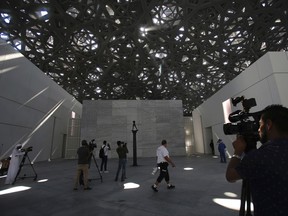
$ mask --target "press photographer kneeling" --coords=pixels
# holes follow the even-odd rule
[[[234,153],[228,165],[226,172],[226,179],[230,182],[234,182],[241,179],[247,181],[251,190],[251,194],[254,206],[254,216],[288,216],[288,161],[287,157],[288,153],[288,109],[280,105],[271,105],[261,111],[258,133],[260,142],[263,144],[260,148],[247,151],[247,149],[249,142],[243,134],[237,136],[236,140],[233,143]]]

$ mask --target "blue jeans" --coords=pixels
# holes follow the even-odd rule
[[[126,167],[127,159],[125,158],[119,158],[118,166],[117,175],[116,173],[115,181],[119,180],[118,179],[119,174],[121,169],[122,169],[121,181],[125,181],[124,180],[126,177]]]
[[[104,156],[102,159],[101,163],[101,167],[100,170],[103,171],[103,166],[104,168],[104,170],[107,171],[107,166],[108,156]]]
[[[220,162],[222,163],[226,163],[226,155],[224,150],[219,152],[220,154]]]

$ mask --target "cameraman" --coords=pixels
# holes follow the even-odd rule
[[[226,172],[226,177],[227,181],[232,182],[242,179],[247,180],[250,185],[252,198],[253,200],[255,216],[288,216],[288,161],[287,157],[288,153],[288,109],[280,105],[272,105],[265,108],[262,112],[260,121],[260,125],[258,130],[260,141],[263,145],[258,149],[252,150],[243,156],[247,144],[243,136],[237,136],[237,139],[233,143],[234,153],[228,165]]]
[[[91,190],[90,186],[89,188],[88,185],[88,176],[89,160],[91,153],[89,146],[86,140],[82,140],[82,146],[78,148],[77,152],[78,156],[78,163],[76,176],[74,186],[74,190],[77,190],[78,186],[79,179],[82,172],[83,172],[84,184],[84,190]]]
[[[125,180],[126,176],[126,171],[127,155],[128,151],[127,147],[127,143],[121,142],[122,141],[117,141],[117,144],[118,146],[116,150],[117,153],[119,158],[118,167],[115,179],[115,181],[118,181],[118,177],[121,169],[122,169],[121,181],[123,182]]]

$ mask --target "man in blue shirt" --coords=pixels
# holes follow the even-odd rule
[[[218,145],[218,149],[220,156],[220,162],[222,163],[226,163],[226,146],[221,139],[218,139],[217,143]]]
[[[262,145],[259,149],[252,150],[243,156],[245,150],[247,145],[243,136],[237,136],[237,139],[233,143],[234,153],[228,165],[226,172],[226,179],[230,182],[234,182],[240,179],[246,180],[250,184],[252,200],[254,205],[254,216],[288,216],[288,161],[287,157],[288,153],[288,109],[280,105],[272,105],[265,108],[262,112],[258,131]]]

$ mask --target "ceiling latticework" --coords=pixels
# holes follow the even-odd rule
[[[81,102],[85,99],[182,99],[184,107],[184,112],[187,116],[195,108],[268,51],[280,51],[287,50],[288,45],[287,41],[288,19],[287,11],[288,5],[287,0],[107,0],[1,0],[0,7],[0,37],[10,43],[57,83]]]

